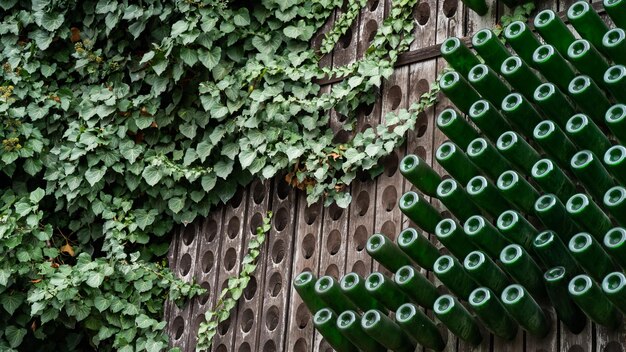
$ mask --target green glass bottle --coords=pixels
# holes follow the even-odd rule
[[[465,258],[466,255],[477,249],[476,245],[471,242],[470,240],[465,234],[462,227],[453,220],[449,218],[440,221],[436,227],[435,234],[437,238],[450,252],[453,255],[457,258]]]
[[[485,15],[488,11],[488,7],[485,1],[486,0],[462,0],[465,5],[476,13],[481,16]]]
[[[609,171],[614,176],[619,180],[621,184],[626,184],[626,147],[619,145],[615,145],[607,150],[604,156],[604,163]]]
[[[581,149],[587,149],[597,155],[603,155],[607,149],[611,147],[611,143],[606,136],[593,121],[583,114],[575,114],[567,121],[566,130],[568,137]],[[572,154],[570,158],[574,155]]]
[[[626,229],[621,227],[615,227],[610,230],[605,234],[603,243],[606,250],[612,257],[620,266],[622,270],[626,269]]]
[[[622,186],[615,186],[608,190],[605,195],[603,202],[606,208],[617,222],[619,224],[622,226],[626,226],[626,189]]]
[[[527,289],[531,295],[538,299],[542,299],[547,296],[543,282],[543,274],[537,264],[532,258],[530,254],[519,245],[515,244],[511,244],[503,249],[500,254],[500,261],[505,271],[516,281]]]
[[[523,21],[514,21],[507,26],[504,31],[504,36],[506,40],[520,57],[527,63],[532,63],[532,57],[533,53],[541,44],[532,32],[532,31]]]
[[[313,273],[309,271],[304,271],[296,276],[293,282],[293,286],[311,313],[315,314],[318,311],[326,307],[326,303],[316,294],[315,289],[315,283],[317,279]]]
[[[601,202],[606,191],[615,185],[614,180],[602,164],[599,158],[598,158],[591,152],[587,150],[583,150],[573,155],[570,165],[575,176],[583,183],[585,187],[593,197]]]
[[[472,242],[476,243],[476,245],[492,257],[497,258],[503,248],[512,243],[505,237],[488,221],[483,217],[479,215],[474,215],[465,222],[463,229]]]
[[[394,280],[397,286],[413,301],[424,308],[429,309],[433,306],[434,302],[439,296],[436,287],[416,269],[412,266],[408,265],[397,270],[394,276]]]
[[[513,208],[500,193],[494,184],[482,176],[476,176],[469,181],[466,188],[467,193],[474,202],[476,204],[494,218],[496,217],[504,211]]]
[[[470,294],[477,286],[476,282],[474,280],[465,270],[462,264],[458,262],[458,260],[452,256],[448,255],[441,255],[435,263],[434,272],[437,277],[452,293],[461,298],[466,300]]]
[[[506,95],[511,94],[511,89],[496,75],[498,74],[486,65],[480,64],[473,67],[469,74],[468,79],[477,92],[494,105],[499,106],[499,105]]]
[[[570,275],[575,275],[581,272],[581,270],[560,238],[552,231],[548,230],[540,233],[535,239],[533,243],[534,252],[544,264],[545,267],[563,266]]]
[[[401,211],[423,230],[430,233],[433,233],[437,224],[442,218],[441,214],[424,198],[416,192],[411,191],[406,193],[400,198],[399,205]]]
[[[536,201],[540,196],[536,189],[532,185],[516,172],[511,170],[508,170],[501,174],[496,183],[497,186],[504,198],[519,209],[527,213],[532,213]]]
[[[618,102],[622,103],[626,103],[626,67],[622,65],[615,65],[608,68],[603,77],[604,81],[604,85],[610,92],[615,98]],[[622,141],[626,141],[626,136],[622,134],[620,139],[620,136],[616,136]]]
[[[446,207],[459,221],[464,222],[473,215],[482,213],[480,209],[469,197],[461,185],[453,179],[446,179],[441,182],[437,191],[437,197]]]
[[[532,243],[539,231],[527,220],[518,212],[511,210],[507,210],[498,217],[496,223],[498,229],[503,236],[512,242],[522,246],[527,251],[532,251]]]
[[[601,282],[606,275],[615,270],[615,266],[607,253],[603,250],[601,246],[589,233],[581,232],[572,237],[572,238],[569,242],[568,247],[574,258],[586,272],[586,273],[599,282]]]
[[[378,352],[384,350],[384,347],[366,333],[361,326],[361,318],[356,312],[348,310],[340,314],[337,319],[336,324],[337,329],[360,351],[367,352]]]
[[[473,251],[464,260],[464,267],[469,274],[477,283],[490,289],[495,293],[499,294],[511,283],[507,276],[496,264],[493,260],[484,253],[480,251]]]
[[[603,40],[603,50],[612,61],[618,64],[622,65],[626,65],[626,32],[621,28],[615,28],[610,30],[604,35]]]
[[[483,138],[475,138],[470,144],[467,149],[467,156],[474,164],[480,168],[482,172],[492,180],[496,180],[501,173],[512,168],[512,167],[508,162],[496,149],[493,145]]]
[[[315,293],[325,302],[327,307],[331,308],[334,312],[342,312],[346,310],[358,310],[358,307],[341,291],[339,283],[331,276],[326,275],[319,278],[315,284]]]
[[[571,65],[552,45],[546,44],[537,48],[533,54],[533,64],[549,82],[553,82],[561,91],[567,91],[570,82],[576,75],[575,71]]]
[[[580,232],[580,229],[576,222],[570,217],[564,204],[553,194],[545,194],[538,198],[535,204],[535,213],[539,218],[546,228],[555,231],[563,241],[568,241],[575,233]],[[559,264],[555,264],[550,266],[555,266]],[[568,266],[566,269],[570,269]]]
[[[603,293],[596,283],[588,276],[582,274],[573,278],[568,285],[568,290],[574,301],[586,314],[591,320],[600,325],[613,329],[617,328],[621,322],[621,315],[614,306]]]
[[[479,136],[478,132],[461,116],[453,109],[449,108],[442,111],[437,118],[436,123],[438,128],[454,143],[464,149],[468,146],[471,141]]]
[[[588,2],[582,1],[578,1],[570,6],[567,12],[567,16],[570,22],[582,38],[586,39],[591,42],[592,45],[598,49],[602,48],[602,38],[609,29],[605,23],[595,11]]]
[[[511,56],[510,52],[508,50],[490,28],[484,28],[475,33],[472,38],[472,45],[477,52],[483,59],[487,65],[495,71],[499,71],[500,68],[504,60]],[[471,74],[470,79],[471,81]]]
[[[568,290],[568,284],[571,278],[563,266],[558,266],[552,268],[545,272],[544,277],[545,286],[552,305],[555,309],[558,318],[572,333],[577,334],[583,330],[586,324],[587,320],[585,315],[573,301],[570,296]]]
[[[549,118],[557,122],[560,126],[564,127],[566,125],[567,119],[575,113],[575,109],[566,96],[552,83],[543,83],[535,90],[533,98],[535,103],[546,113]]]
[[[496,146],[500,153],[523,173],[530,173],[534,164],[540,159],[540,155],[518,134],[516,132],[508,131],[501,135],[498,140]],[[528,136],[532,135],[532,129]]]
[[[411,259],[390,239],[386,236],[382,234],[373,234],[368,240],[366,244],[366,250],[371,257],[390,271],[394,272],[404,265],[411,265],[412,263]]]
[[[399,306],[411,299],[398,287],[396,283],[381,273],[377,272],[372,273],[366,278],[365,285],[366,290],[376,299],[384,305],[389,311],[396,311]]]
[[[573,63],[577,70],[583,74],[588,76],[596,82],[603,82],[603,78],[604,72],[608,69],[609,65],[608,63],[596,48],[593,47],[590,42],[584,39],[580,39],[573,42],[568,49],[568,60]]]
[[[607,125],[609,129],[615,136],[618,139],[624,144],[626,143],[626,105],[622,104],[615,104],[608,109],[605,115],[606,126]]]
[[[597,125],[602,125],[603,123],[606,111],[611,107],[610,103],[606,96],[597,85],[596,83],[587,76],[582,75],[574,78],[570,83],[568,88],[568,92],[573,99],[584,113],[592,119]]]
[[[576,153],[577,149],[560,127],[550,120],[546,120],[539,123],[534,129],[533,136],[539,145],[548,155],[559,163],[559,165],[567,169],[572,156]]]
[[[439,297],[436,302],[433,309],[436,317],[456,336],[472,345],[478,345],[482,341],[482,337],[479,326],[474,318],[463,305],[458,302],[453,296],[445,294]]]
[[[500,69],[500,72],[513,88],[521,93],[528,99],[532,99],[535,90],[542,82],[541,80],[525,62],[519,56],[512,56],[504,61]]]
[[[436,189],[441,180],[441,176],[428,165],[423,159],[418,156],[413,154],[409,154],[403,158],[399,166],[401,174],[412,184],[425,194],[432,197],[436,195]]]
[[[472,67],[480,63],[478,59],[458,37],[448,37],[442,44],[440,50],[442,55],[449,65],[465,77],[467,76]]]
[[[367,334],[387,349],[399,352],[414,352],[416,345],[410,338],[397,324],[384,314],[376,310],[370,310],[365,313],[361,320],[361,326]]]
[[[602,289],[605,294],[609,299],[622,313],[626,313],[626,276],[621,272],[612,272],[605,277],[602,282]]]
[[[435,157],[439,164],[455,179],[462,184],[466,184],[471,178],[479,173],[479,171],[475,165],[470,161],[463,151],[463,150],[453,143],[449,142],[443,142],[436,151]]]
[[[357,352],[359,351],[356,346],[351,343],[336,327],[337,315],[331,310],[327,308],[319,310],[314,316],[313,321],[315,327],[334,350],[338,352]]]
[[[496,106],[500,106],[499,103],[497,105],[493,105],[486,100],[478,100],[471,106],[469,114],[471,119],[489,140],[495,143],[500,135],[505,132],[511,130],[509,123],[504,118],[497,109]]]
[[[441,91],[450,99],[459,110],[466,114],[468,113],[471,106],[476,100],[480,99],[480,96],[461,74],[455,71],[451,71],[443,74],[440,78],[439,83]]]
[[[613,21],[617,27],[626,28],[626,1],[622,0],[603,0],[603,6],[609,16]]]
[[[440,255],[436,247],[425,237],[419,233],[416,229],[410,228],[406,228],[397,236],[396,241],[399,248],[410,258],[421,267],[430,271],[432,271],[434,263]]]
[[[520,284],[512,284],[505,289],[501,295],[503,305],[506,309],[520,325],[525,330],[537,337],[544,337],[550,332],[550,323],[547,317],[541,308],[529,293]]]
[[[575,39],[574,35],[573,35],[558,15],[552,9],[547,9],[540,12],[535,16],[534,23],[535,28],[546,42],[554,47],[562,56],[566,56],[568,47]]]
[[[556,195],[562,202],[566,202],[572,195],[576,193],[576,188],[574,184],[554,162],[549,159],[541,159],[535,163],[531,171],[531,175],[533,179],[541,188],[544,192]]]
[[[427,316],[415,305],[411,303],[404,303],[396,312],[395,319],[397,323],[404,331],[421,345],[429,349],[432,349],[436,351],[442,351],[445,347],[446,344],[437,327],[431,319]]]
[[[494,293],[489,289],[485,287],[478,287],[470,295],[468,301],[470,306],[488,330],[496,336],[506,340],[512,340],[517,335],[518,329],[518,324],[512,318]]]
[[[387,311],[383,304],[374,298],[365,288],[365,280],[359,274],[352,272],[343,276],[340,282],[340,288],[344,295],[357,305],[362,312],[372,309],[377,309],[386,313]]]
[[[602,241],[604,235],[612,226],[610,219],[590,197],[583,193],[579,193],[571,196],[566,205],[567,211],[570,215],[579,225],[583,230],[592,234],[598,241]]]

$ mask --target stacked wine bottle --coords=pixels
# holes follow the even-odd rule
[[[413,351],[417,344],[438,351],[447,344],[434,322],[421,309],[428,310],[455,335],[473,345],[482,342],[481,327],[501,338],[514,339],[520,327],[538,338],[548,334],[552,325],[544,308],[552,306],[558,319],[573,333],[580,333],[589,320],[608,328],[617,328],[626,312],[626,97],[626,0],[604,0],[604,8],[616,27],[611,30],[587,2],[578,1],[567,10],[567,18],[582,39],[578,39],[552,10],[544,10],[534,18],[534,27],[544,42],[523,22],[513,22],[503,31],[511,52],[490,29],[482,29],[472,37],[473,52],[458,38],[448,38],[441,46],[441,54],[453,69],[440,76],[440,88],[456,108],[445,109],[436,117],[437,126],[449,139],[435,151],[435,158],[451,178],[443,178],[417,155],[408,155],[400,162],[400,171],[420,192],[406,192],[399,201],[400,210],[423,231],[432,234],[446,250],[440,251],[417,229],[404,229],[392,243],[385,235],[375,234],[368,239],[366,252],[393,274],[393,280],[381,273],[373,273],[365,279],[354,273],[345,274],[339,282],[327,275],[317,280],[311,272],[300,273],[293,284],[314,317],[314,325],[336,351]],[[450,294],[440,294],[419,268],[433,272]],[[425,197],[436,198],[455,217],[445,218]]]

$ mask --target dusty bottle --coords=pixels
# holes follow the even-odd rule
[[[454,143],[464,149],[468,146],[471,141],[479,136],[477,131],[461,116],[453,109],[449,108],[442,111],[437,118],[436,122],[439,129]]]
[[[425,347],[436,351],[440,351],[444,349],[446,344],[443,339],[438,329],[432,320],[428,317],[415,305],[411,303],[406,303],[401,306],[398,309],[395,316],[397,324],[410,336],[420,344]]]
[[[465,5],[476,13],[481,16],[485,15],[488,11],[488,7],[485,1],[486,0],[462,0]]]
[[[500,106],[499,105],[506,95],[511,94],[511,89],[499,78],[494,70],[483,64],[480,64],[473,67],[468,76],[469,81],[479,94],[496,106]]]
[[[527,63],[532,63],[532,57],[533,53],[541,44],[532,32],[532,31],[523,21],[514,21],[505,28],[504,35],[507,41],[519,56]]]
[[[621,322],[621,315],[600,289],[589,276],[582,274],[573,278],[568,285],[568,290],[574,301],[586,314],[590,319],[599,324],[612,329],[616,329]]]
[[[626,313],[626,276],[621,272],[612,272],[605,277],[602,282],[602,289],[605,294],[609,299],[622,313]]]
[[[603,6],[609,16],[613,21],[616,25],[618,27],[622,28],[626,28],[626,2],[623,0],[603,0]]]
[[[426,309],[430,309],[439,295],[435,286],[416,269],[412,266],[407,265],[399,269],[396,272],[394,276],[394,280],[398,287],[413,301]]]
[[[606,250],[619,265],[622,269],[622,270],[626,269],[626,229],[621,227],[615,227],[610,230],[605,234],[603,243]]]
[[[500,191],[504,198],[519,209],[527,213],[531,213],[534,208],[534,204],[540,195],[532,185],[516,172],[511,170],[508,170],[501,174],[496,183],[497,187]]]
[[[583,75],[574,78],[570,83],[568,90],[569,94],[585,114],[591,118],[597,125],[602,125],[603,123],[606,111],[611,107],[610,103],[606,96],[597,85],[596,83],[587,76]]]
[[[411,265],[412,263],[411,259],[389,238],[382,234],[373,234],[368,240],[366,244],[366,250],[371,257],[390,271],[394,272],[404,265]]]
[[[567,53],[568,46],[576,39],[570,31],[565,24],[555,12],[549,8],[540,12],[535,16],[534,23],[535,28],[546,42],[554,47],[564,57]]]
[[[442,295],[436,301],[433,308],[435,315],[453,334],[472,345],[478,345],[482,340],[479,326],[474,318],[463,305],[458,302],[452,295]]]
[[[495,262],[484,253],[480,251],[473,251],[464,260],[464,267],[472,278],[480,285],[488,288],[499,295],[510,283],[510,281],[505,273],[497,266]]]
[[[603,40],[603,50],[612,61],[618,64],[625,65],[626,63],[626,33],[623,28],[615,28],[610,30],[604,35]]]
[[[361,326],[361,318],[356,312],[348,310],[339,315],[336,322],[337,329],[360,351],[367,352],[377,352],[382,350],[385,348],[366,333]]]
[[[400,352],[413,352],[417,346],[415,344],[411,339],[396,323],[384,314],[376,310],[370,310],[365,313],[361,320],[361,326],[367,334],[387,349]]]
[[[326,307],[326,303],[319,297],[315,291],[315,284],[317,279],[313,273],[309,271],[305,271],[296,276],[293,282],[293,286],[311,313],[315,314],[318,311]]]
[[[550,324],[547,317],[541,308],[533,298],[520,284],[513,284],[506,288],[501,295],[503,305],[506,309],[523,328],[534,336],[543,337],[547,335],[550,330]]]
[[[532,243],[539,231],[519,213],[512,210],[507,210],[498,217],[496,223],[498,229],[503,236],[512,242],[522,246],[526,251],[532,251]]]
[[[543,83],[535,90],[533,98],[535,103],[546,113],[549,118],[557,122],[559,126],[563,128],[566,125],[567,119],[575,113],[575,109],[566,96],[552,83]]]
[[[587,319],[585,315],[573,301],[568,292],[568,284],[571,278],[563,266],[558,266],[552,268],[545,272],[544,276],[544,280],[546,288],[550,301],[555,309],[558,318],[572,333],[577,334],[581,332],[586,324]]]
[[[615,145],[607,150],[604,156],[604,163],[611,174],[617,178],[622,184],[626,184],[626,147],[619,145]]]
[[[534,129],[533,136],[535,140],[547,154],[561,166],[567,169],[572,156],[576,153],[577,149],[570,139],[566,135],[560,127],[550,120],[546,120],[539,123]]]
[[[377,309],[386,313],[387,311],[383,304],[374,298],[365,288],[365,280],[359,274],[352,272],[343,276],[340,282],[340,288],[344,295],[347,297],[359,307],[361,311],[366,311],[372,309]]]
[[[534,164],[540,159],[540,155],[518,134],[516,132],[508,131],[501,135],[498,140],[496,146],[500,153],[523,173],[530,173]],[[530,136],[532,132],[528,134]]]
[[[423,230],[430,233],[433,233],[437,224],[442,218],[441,214],[424,198],[415,192],[410,191],[406,193],[400,198],[399,205],[401,211]]]
[[[590,41],[593,46],[600,50],[602,46],[602,38],[608,30],[607,26],[597,13],[591,8],[590,4],[584,1],[578,1],[570,6],[567,12],[567,16],[570,22],[576,30],[581,36],[581,37]]]
[[[315,285],[315,292],[325,302],[327,307],[331,308],[334,312],[342,312],[346,310],[358,310],[358,306],[353,302],[341,291],[339,283],[331,276],[322,276],[317,281]]]
[[[466,188],[467,193],[474,202],[476,204],[494,218],[496,217],[504,211],[513,208],[502,196],[494,184],[482,176],[476,176],[469,181]]]
[[[541,187],[544,192],[556,195],[562,202],[566,202],[576,191],[575,185],[553,161],[549,159],[541,159],[535,163],[531,171],[531,175],[534,181]]]
[[[478,59],[458,37],[448,37],[442,44],[440,49],[442,55],[449,65],[464,76],[466,77],[472,67],[480,63]]]
[[[545,194],[539,197],[535,205],[535,213],[546,227],[548,229],[555,231],[563,241],[568,241],[575,233],[580,232],[580,228],[569,215],[565,206],[554,194]],[[559,263],[548,265],[551,266],[557,266]],[[570,269],[568,266],[566,269]]]
[[[593,47],[590,42],[584,39],[580,39],[573,42],[568,49],[568,60],[573,63],[577,70],[583,74],[588,76],[596,82],[599,83],[603,82],[603,78],[604,72],[608,69],[609,65],[608,63],[596,48]]]
[[[532,99],[535,90],[542,82],[541,80],[525,62],[519,56],[512,56],[504,61],[500,69],[500,72],[513,88],[518,91],[528,99]]]
[[[464,233],[463,228],[450,218],[448,218],[440,221],[437,225],[435,232],[437,239],[457,258],[465,258],[466,255],[477,249],[476,245],[471,242]]]
[[[572,237],[570,241],[568,247],[574,258],[587,273],[593,278],[599,282],[601,282],[606,275],[615,270],[615,266],[607,253],[603,250],[601,246],[589,233],[581,232]]]
[[[437,190],[437,197],[446,207],[459,221],[464,222],[473,215],[482,213],[480,209],[469,197],[463,188],[453,179],[446,179],[441,182]]]
[[[626,226],[626,189],[622,186],[615,186],[608,190],[605,195],[603,202],[606,207],[616,221],[622,226]]]
[[[571,65],[552,45],[546,44],[537,48],[533,54],[533,65],[546,77],[549,82],[553,82],[562,91],[567,91],[569,83],[576,75],[575,71]]]
[[[560,238],[552,231],[544,231],[536,237],[533,243],[534,252],[544,264],[545,267],[550,267],[561,266],[571,275],[577,275],[581,270]]]
[[[418,156],[413,154],[409,154],[402,159],[399,167],[400,171],[405,178],[426,195],[432,196],[436,196],[436,189],[441,180],[441,176],[428,165],[423,159]]]
[[[485,287],[478,287],[469,295],[468,303],[480,319],[487,329],[495,335],[506,340],[512,340],[517,335],[518,329],[518,324],[512,318],[494,293],[489,289]]]
[[[439,164],[455,179],[461,184],[465,184],[474,176],[480,172],[475,165],[470,161],[463,151],[463,150],[453,143],[449,142],[443,142],[436,151],[435,157]]]
[[[458,262],[458,260],[452,256],[448,255],[441,255],[435,263],[434,272],[437,277],[452,293],[461,298],[466,300],[470,294],[477,286],[476,282],[474,280],[465,270],[462,264]]]
[[[590,197],[583,193],[579,193],[571,196],[566,205],[567,212],[577,223],[583,230],[588,232],[594,236],[596,240],[601,241],[604,235],[612,226],[610,219]]]
[[[440,255],[438,250],[428,239],[419,233],[416,229],[410,228],[406,228],[397,236],[396,241],[399,248],[410,258],[421,267],[430,271],[432,271],[434,263]]]
[[[626,67],[622,65],[615,65],[608,68],[603,77],[604,85],[610,92],[614,96],[617,101],[622,103],[626,103]],[[623,136],[617,136],[623,143],[626,139],[626,136],[622,135]]]
[[[496,106],[500,106],[500,104],[493,105],[486,100],[478,100],[471,106],[469,114],[471,119],[491,142],[495,143],[500,135],[505,132],[511,130],[509,123],[504,118],[497,109]]]
[[[475,138],[470,144],[467,149],[467,156],[474,164],[480,168],[483,173],[493,180],[497,180],[498,176],[503,172],[512,168],[512,167],[508,162],[496,149],[493,145],[483,138]]]
[[[527,289],[535,298],[539,299],[546,297],[546,293],[542,277],[542,272],[537,264],[528,253],[520,245],[512,244],[503,249],[499,258],[505,271],[516,281]]]
[[[365,288],[372,296],[383,304],[388,310],[394,311],[402,304],[409,301],[409,297],[399,288],[395,282],[378,272],[374,272],[367,277],[365,283]]]
[[[356,346],[351,343],[336,327],[337,316],[332,310],[325,308],[320,310],[314,315],[313,322],[316,328],[330,345],[338,352],[357,352],[359,351]]]
[[[466,114],[468,113],[471,106],[476,100],[480,99],[480,96],[461,74],[455,71],[451,71],[443,74],[440,78],[439,83],[441,91],[450,99],[459,110]]]
[[[602,164],[599,158],[595,154],[588,150],[583,150],[573,155],[570,165],[575,176],[583,183],[585,187],[593,197],[601,202],[606,191],[615,185],[614,180]]]
[[[587,149],[597,155],[603,155],[607,149],[611,147],[611,143],[606,136],[593,121],[583,114],[574,114],[567,122],[566,127],[566,131],[568,138],[581,149]],[[572,154],[570,158],[574,155]]]
[[[623,144],[626,143],[626,105],[622,104],[615,104],[608,109],[605,115],[606,124],[611,131]]]
[[[485,28],[475,33],[472,38],[472,44],[474,48],[484,60],[487,65],[497,72],[500,68],[504,60],[511,56],[509,52],[496,35],[488,28]]]

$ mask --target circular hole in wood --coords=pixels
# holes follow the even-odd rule
[[[201,314],[197,315],[195,320],[194,323],[194,330],[195,332],[200,325],[201,324],[206,321],[205,318],[204,314]]]
[[[389,90],[387,93],[387,100],[389,101],[391,108],[391,110],[395,110],[398,108],[402,101],[402,89],[397,85],[393,85]]]
[[[338,230],[334,229],[328,234],[326,246],[327,250],[330,255],[334,255],[338,253],[338,252],[341,247],[341,236]]]
[[[424,160],[426,160],[426,149],[422,146],[418,146],[415,150],[415,154]]]
[[[456,12],[458,7],[458,0],[444,0],[443,7],[443,11],[445,16],[449,18],[453,16]]]
[[[362,103],[358,108],[358,111],[365,116],[368,116],[372,114],[375,104],[375,102],[373,102],[369,104]]]
[[[216,349],[215,352],[228,352],[228,351],[225,345],[224,344],[220,344]]]
[[[337,266],[338,265],[332,264],[326,268],[324,275],[326,275],[334,277],[336,280],[339,276],[339,270]]]
[[[237,259],[237,254],[235,249],[231,247],[226,252],[224,258],[224,267],[226,271],[228,271],[232,270],[235,266]]]
[[[363,225],[360,225],[356,228],[354,236],[354,241],[356,245],[356,248],[357,252],[361,252],[365,247],[367,242],[368,232],[367,228]]]
[[[259,181],[258,181],[254,184],[253,191],[253,200],[255,204],[261,204],[265,198],[266,193],[266,189],[264,183]]]
[[[293,351],[296,352],[307,352],[308,348],[307,349],[307,344],[305,339],[301,337],[295,343],[293,347]]]
[[[278,181],[276,185],[276,192],[280,200],[284,200],[288,197],[290,189],[290,187],[284,177],[277,177]]]
[[[397,191],[395,187],[396,186],[389,185],[391,186],[386,187],[384,191],[383,190],[382,200],[382,204],[385,210],[385,211],[389,212],[393,210],[395,207],[397,203]]]
[[[430,15],[430,6],[427,1],[424,1],[419,4],[415,9],[413,15],[415,20],[422,26],[428,23]]]
[[[314,223],[318,216],[320,211],[320,206],[319,202],[308,206],[310,205],[307,205],[304,211],[304,219],[307,225],[311,225]]]
[[[424,136],[426,132],[428,127],[428,123],[426,119],[426,116],[424,112],[422,112],[418,114],[418,120],[423,122],[418,126],[416,136],[418,138],[420,138]]]
[[[398,156],[396,152],[394,151],[383,159],[382,161],[384,168],[384,172],[386,176],[391,177],[397,172],[399,163]]]
[[[365,38],[367,38],[367,42],[370,43],[375,39],[376,33],[378,28],[378,24],[376,20],[370,19],[366,24],[364,28],[364,32],[366,33]]]
[[[603,350],[603,352],[623,352],[624,350],[620,342],[614,341],[612,341],[608,343]]]
[[[367,182],[371,178],[368,172],[363,170],[358,170],[357,173],[356,178],[361,182]]]
[[[585,352],[584,348],[582,346],[578,345],[573,345],[575,346],[571,346],[567,351],[568,352]]]
[[[238,351],[239,352],[251,352],[251,348],[249,344],[246,342],[244,342],[239,346]]]
[[[280,293],[282,289],[282,278],[280,274],[281,273],[275,272],[270,278],[268,286],[268,292],[271,297],[277,297]]]
[[[201,258],[202,268],[203,272],[206,273],[210,272],[213,267],[214,263],[214,255],[212,251],[208,250],[203,255],[202,260]]]
[[[234,209],[238,208],[241,204],[243,199],[243,195],[244,191],[243,188],[238,188],[236,192],[232,198],[231,199],[229,203],[233,209]]]
[[[175,340],[179,340],[182,336],[184,332],[185,322],[182,317],[178,316],[177,315],[172,324],[172,331],[174,331],[174,336]]]
[[[379,0],[369,0],[368,3],[367,8],[368,8],[370,12],[374,11],[378,8],[379,4]]]
[[[315,237],[313,234],[309,233],[304,238],[302,242],[302,256],[306,259],[310,259],[313,255],[315,251]]]
[[[254,314],[252,310],[253,309],[247,308],[242,314],[241,322],[240,327],[242,332],[246,333],[250,331],[253,325],[254,321]]]
[[[430,90],[430,86],[428,81],[425,79],[419,79],[416,84],[416,87],[417,95],[420,96],[426,93]]]
[[[335,133],[333,140],[334,143],[339,144],[343,144],[348,142],[351,138],[351,132],[343,129],[341,129]]]
[[[260,212],[256,212],[250,219],[250,232],[252,235],[256,235],[256,229],[262,226],[263,220],[263,216]]]
[[[351,43],[352,37],[352,30],[353,29],[349,28],[348,29],[343,36],[339,39],[339,43],[341,46],[341,48],[345,49],[349,47]]]
[[[285,229],[289,222],[287,209],[284,207],[280,207],[282,208],[279,208],[275,215],[274,222],[275,229],[280,232],[281,231]]]
[[[181,275],[181,276],[185,276],[190,272],[192,259],[190,254],[189,253],[185,253],[181,259],[179,266],[179,271]]]
[[[271,253],[273,262],[278,265],[284,259],[286,250],[285,247],[285,242],[281,239],[277,239],[279,240],[275,241],[272,247],[272,251]]]
[[[363,277],[367,275],[367,269],[364,262],[360,260],[357,260],[353,265],[351,271],[356,273]]]
[[[275,342],[272,340],[267,340],[263,347],[263,352],[276,352],[277,350]]]
[[[347,120],[348,116],[343,114],[337,113],[337,121],[341,122],[345,122]]]
[[[255,296],[257,288],[257,281],[255,275],[251,276],[249,281],[248,284],[244,290],[243,294],[246,300],[250,300]]]
[[[239,234],[240,226],[240,221],[238,217],[237,216],[233,216],[230,220],[228,224],[227,230],[227,234],[229,238],[234,239]]]
[[[205,281],[201,285],[202,288],[206,289],[207,292],[200,296],[199,301],[200,299],[200,304],[203,305],[207,303],[209,298],[211,294],[211,290],[210,283]]]
[[[369,192],[365,190],[364,190],[359,193],[359,194],[356,199],[356,203],[357,213],[360,216],[364,216],[367,212],[369,208],[370,199]]]
[[[216,221],[212,219],[209,219],[206,225],[205,236],[206,241],[210,243],[214,240],[217,233],[218,227],[218,225]]]
[[[279,320],[279,311],[277,307],[273,306],[268,309],[268,310],[266,314],[266,319],[265,323],[268,330],[271,331],[275,330],[278,324]]]
[[[186,246],[189,246],[193,241],[196,235],[196,226],[193,224],[189,224],[183,228],[182,238],[183,242]]]
[[[344,209],[340,207],[335,203],[332,203],[328,208],[328,213],[331,219],[334,221],[338,220],[342,215],[344,210]]]
[[[308,310],[308,309],[304,303],[300,303],[296,311],[296,319],[298,326],[299,329],[303,329],[307,326],[310,319],[310,314]]]
[[[388,236],[392,241],[395,237],[396,231],[396,227],[395,223],[389,220],[382,225],[381,229],[381,233],[382,233]]]
[[[314,51],[319,51],[323,40],[325,36],[325,33],[319,33],[313,38],[312,43],[312,47],[316,50]]]
[[[220,323],[219,324],[217,329],[219,334],[223,336],[227,334],[230,328],[231,324],[231,317],[229,316],[228,318]]]

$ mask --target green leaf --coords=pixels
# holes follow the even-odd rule
[[[100,295],[99,295],[94,298],[94,306],[99,312],[103,312],[109,308],[111,303],[110,300]]]
[[[207,69],[212,70],[217,64],[220,60],[221,54],[221,47],[215,46],[209,50],[201,49],[198,50],[198,58],[200,61]]]
[[[102,166],[102,167],[95,169],[97,168],[92,168],[88,169],[85,173],[85,178],[87,181],[92,187],[101,180],[104,176],[106,172],[107,168],[106,166]]]
[[[168,202],[168,206],[171,211],[175,213],[177,213],[181,211],[184,207],[185,203],[185,198],[175,197],[171,198]]]
[[[162,177],[162,173],[160,169],[157,166],[151,165],[147,167],[146,167],[142,173],[142,176],[147,183],[151,186],[155,185],[160,181]]]
[[[217,176],[223,179],[226,179],[232,172],[233,168],[233,164],[234,164],[232,160],[220,160],[220,161],[216,163],[214,167],[214,171],[216,175]]]
[[[12,325],[10,325],[5,328],[4,333],[6,339],[9,343],[10,347],[15,348],[20,346],[27,332],[27,330],[23,328],[19,328]]]
[[[100,272],[89,272],[87,276],[87,280],[84,282],[89,286],[94,288],[98,288],[101,285],[104,280],[104,274]]]
[[[170,36],[173,38],[175,38],[182,34],[184,32],[188,30],[189,24],[186,20],[180,20],[178,21],[172,25],[172,28]]]
[[[201,180],[201,184],[204,191],[207,192],[211,191],[214,187],[217,179],[215,174],[211,173],[203,176]]]
[[[41,188],[37,188],[37,189],[30,193],[29,200],[30,198],[31,203],[36,204],[40,202],[43,198],[45,195],[45,191],[42,189]]]
[[[182,48],[181,49],[180,56],[183,61],[183,62],[189,66],[193,66],[198,60],[198,56],[196,50],[191,49],[186,47]]]
[[[147,211],[144,209],[140,209],[135,212],[135,221],[137,225],[141,230],[145,230],[146,227],[153,224],[159,212],[155,209],[149,209],[151,210]]]
[[[18,293],[8,294],[3,294],[1,303],[3,307],[9,314],[9,315],[13,315],[13,314],[18,307],[24,302],[24,294],[22,293],[16,292]]]
[[[208,141],[206,140],[199,143],[196,148],[196,152],[202,163],[203,162],[206,161],[205,160],[210,154],[213,148],[213,145]]]

